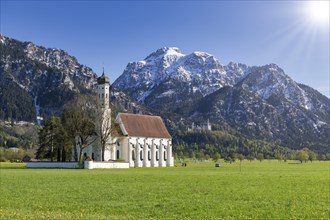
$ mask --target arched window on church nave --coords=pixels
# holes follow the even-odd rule
[[[143,152],[144,151],[140,150],[140,160],[143,161]]]
[[[117,160],[120,159],[120,151],[118,149],[116,152],[116,158]]]
[[[151,161],[151,153],[149,149],[148,154],[148,160]]]
[[[156,151],[156,161],[159,161],[159,153],[160,152]]]
[[[133,149],[132,152],[132,160],[135,161],[135,153]]]

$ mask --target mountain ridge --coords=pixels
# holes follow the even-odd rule
[[[178,130],[187,130],[192,122],[200,123],[210,120],[213,128],[227,130],[233,134],[252,139],[266,140],[279,145],[296,149],[305,147],[309,147],[320,152],[329,152],[330,140],[328,136],[330,132],[330,100],[316,90],[308,86],[295,82],[277,64],[269,64],[262,66],[250,66],[239,63],[231,62],[223,66],[218,59],[209,53],[199,51],[186,55],[181,52],[179,48],[173,47],[163,47],[153,52],[143,60],[128,63],[123,73],[111,86],[111,99],[112,107],[118,111],[147,114],[156,114],[162,117],[173,135]],[[0,42],[1,55],[0,60],[0,94],[9,94],[7,99],[2,98],[0,103],[1,107],[0,118],[4,119],[9,117],[15,120],[35,121],[37,115],[47,117],[60,114],[64,104],[68,103],[76,94],[91,94],[96,83],[97,75],[89,68],[79,63],[77,59],[63,50],[38,46],[30,42],[22,42],[0,35]],[[15,92],[10,89],[16,87]],[[23,99],[27,102],[19,101]]]
[[[70,55],[65,51],[57,48],[47,48],[36,45],[30,42],[22,42],[0,34],[0,48],[1,52],[0,63],[0,98],[4,93],[7,96],[2,98],[0,103],[1,107],[0,115],[0,119],[5,120],[9,118],[16,121],[20,120],[32,122],[36,122],[36,118],[47,118],[52,115],[60,115],[64,105],[72,100],[77,94],[92,94],[97,82],[97,76],[92,69],[79,63],[75,57]],[[112,101],[124,111],[141,112],[148,112],[148,110],[142,107],[123,93],[111,87]],[[26,101],[25,108],[19,103],[24,98]],[[20,110],[25,109],[25,113]],[[12,90],[13,87],[18,89]]]
[[[91,88],[96,84],[96,79],[97,75],[89,68],[79,63],[75,57],[71,56],[63,50],[38,46],[30,42],[21,42],[11,38],[0,35],[0,47],[1,51],[0,66],[0,74],[4,77],[16,84],[28,94],[27,96],[32,96],[36,110],[36,114],[40,114],[44,116],[51,115],[59,115],[64,104],[72,99],[76,93],[88,93]],[[31,121],[31,117],[27,119],[16,116],[12,118],[16,120],[19,119]],[[8,111],[4,115],[8,118]]]
[[[265,138],[272,141],[277,140],[286,146],[297,143],[299,147],[310,146],[329,149],[330,141],[326,134],[330,132],[330,100],[319,92],[306,85],[297,83],[292,79],[276,64],[269,64],[262,66],[248,66],[244,64],[231,62],[224,66],[211,54],[203,52],[194,52],[188,55],[181,54],[180,49],[164,47],[159,49],[152,53],[143,60],[129,63],[120,77],[114,82],[114,86],[126,92],[139,102],[153,109],[160,109],[164,112],[173,112],[188,118],[193,121],[202,121],[210,118],[214,124],[225,123],[247,135],[257,138]]]

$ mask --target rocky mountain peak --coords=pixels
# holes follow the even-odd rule
[[[269,140],[279,145],[296,148],[309,147],[320,152],[329,152],[330,113],[330,100],[315,90],[305,85],[299,84],[285,74],[284,70],[275,64],[270,64],[262,66],[248,66],[244,64],[231,62],[227,65],[222,65],[219,60],[209,53],[197,51],[187,55],[181,53],[178,48],[164,47],[152,53],[143,60],[128,63],[122,75],[112,84],[111,101],[113,105],[131,112],[148,112],[150,108],[166,120],[172,117],[180,119],[184,128],[184,121],[201,122],[208,120],[217,128],[227,128],[251,138],[259,138],[263,140]],[[4,118],[12,117],[17,120],[34,120],[36,115],[55,115],[60,112],[63,105],[71,100],[76,93],[89,93],[96,82],[97,75],[89,68],[78,63],[77,59],[64,51],[59,49],[41,47],[28,42],[22,42],[0,35],[0,98],[3,102],[0,111],[0,116]],[[177,125],[173,120],[172,126],[174,130]],[[140,107],[140,103],[144,103],[146,108]]]
[[[157,50],[146,57],[145,60],[151,59],[152,58],[156,58],[162,56],[162,57],[168,55],[176,55],[180,56],[183,55],[180,50],[179,48],[175,47],[164,47],[157,49]]]
[[[256,67],[252,67],[252,68],[246,78],[241,82],[243,87],[250,92],[254,93],[262,98],[266,100],[274,96],[281,97],[294,104],[298,106],[302,107],[306,109],[311,109],[313,105],[312,104],[305,91],[292,79],[287,75],[285,73],[280,67],[275,64],[268,64],[268,65]]]
[[[228,124],[232,127],[247,135],[274,140],[278,139],[280,143],[287,146],[298,141],[302,144],[310,145],[315,147],[317,142],[321,146],[325,146],[329,139],[326,134],[330,129],[329,113],[330,103],[329,99],[307,86],[299,84],[285,74],[284,70],[275,64],[269,64],[262,66],[248,66],[244,64],[231,62],[224,66],[211,54],[199,51],[186,55],[182,54],[179,49],[162,48],[149,55],[146,60],[129,63],[123,74],[113,84],[120,89],[124,90],[136,100],[145,104],[150,108],[159,109],[164,112],[174,112],[182,115],[192,120],[204,120],[210,118],[214,123],[223,124]]]
[[[0,33],[0,42],[1,44],[5,44],[6,38],[5,36]]]
[[[1,51],[0,64],[0,73],[5,75],[5,78],[11,78],[12,82],[25,90],[32,98],[37,109],[51,114],[59,112],[64,103],[72,98],[75,93],[86,93],[96,85],[96,74],[89,68],[79,63],[76,58],[70,55],[64,50],[52,48],[46,48],[42,46],[38,46],[30,42],[23,42],[0,35],[0,42]]]
[[[189,95],[199,94],[203,96],[207,95],[226,85],[232,85],[238,81],[244,74],[243,73],[234,75],[231,77],[227,77],[225,69],[218,60],[212,55],[205,52],[197,51],[187,55],[181,53],[180,49],[173,47],[163,47],[152,53],[143,61],[130,62],[127,66],[124,72],[114,83],[115,86],[126,91],[133,97],[142,102],[150,95],[158,93],[161,91],[156,92],[155,88],[162,84],[166,84],[166,89],[171,90],[180,90],[180,86],[176,87],[179,82],[183,83],[190,87],[188,91]],[[164,92],[156,96],[161,98],[168,97],[171,92],[162,91]],[[246,70],[242,67],[239,67],[244,71]]]

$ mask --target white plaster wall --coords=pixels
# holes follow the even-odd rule
[[[93,161],[84,161],[84,169],[93,169]]]
[[[140,147],[140,143],[142,143],[139,139],[141,138],[133,137],[129,137],[129,154],[128,161],[130,165],[130,167],[141,167],[142,165],[142,161],[140,159],[140,152],[141,148]],[[132,156],[134,150],[135,160],[132,159]]]
[[[106,133],[109,128],[110,130],[111,124],[111,109],[106,106],[105,105],[105,109],[101,109],[103,110],[102,115],[103,113],[103,117],[101,117],[103,121],[101,122],[102,124],[102,131],[105,135],[105,131]],[[104,152],[104,161],[108,161],[112,159],[113,155],[112,141],[111,133],[106,141]],[[102,149],[100,141],[99,140],[100,152],[101,153],[102,153]],[[99,156],[101,157],[95,159],[95,160],[102,161],[102,156]],[[106,91],[107,94],[108,90],[108,88]]]
[[[152,143],[152,139],[150,138],[146,138],[145,141],[145,156],[146,160],[144,162],[143,166],[146,167],[150,167],[151,165],[151,153]],[[149,161],[148,157],[150,151],[150,159]]]
[[[128,160],[130,167],[134,167],[134,160],[132,158],[132,154],[134,150],[132,142],[132,138],[130,137],[129,136],[127,145],[128,147],[127,146],[128,152]],[[134,153],[135,155],[135,152]]]
[[[98,85],[97,89],[98,95],[98,99],[101,104],[103,103],[105,107],[108,107],[109,105],[109,85],[107,82],[106,84],[102,84]],[[103,93],[103,98],[102,96]]]
[[[90,163],[91,168],[89,169],[97,169],[114,168],[129,168],[129,163],[125,162],[96,162],[92,161],[91,165]]]
[[[128,152],[129,150],[128,141],[128,137],[125,137],[119,140],[120,142],[120,152],[121,150],[120,155],[121,159],[125,160],[127,163],[129,160]]]
[[[110,157],[112,156],[112,152],[110,151],[112,151],[112,147],[107,143],[106,143],[104,155],[104,161],[108,161],[113,158]],[[100,159],[97,161],[101,161],[101,157]]]
[[[122,159],[128,162],[130,167],[156,167],[163,166],[161,167],[170,166],[174,166],[174,161],[172,155],[172,150],[171,139],[152,138],[134,137],[122,137],[120,140],[120,152]],[[132,161],[132,151],[134,150],[136,161]],[[140,153],[142,149],[143,160],[141,160]],[[148,153],[150,150],[150,155],[151,157],[149,161],[148,157]],[[156,160],[156,152],[158,152],[158,160]],[[166,161],[164,155],[164,151],[166,155]],[[135,148],[132,147],[133,144]],[[158,149],[155,147],[158,146]]]
[[[164,149],[165,151],[164,146],[164,140],[161,139],[160,141],[159,152],[159,166],[162,167],[165,165],[166,166],[164,163],[165,162],[164,159]]]

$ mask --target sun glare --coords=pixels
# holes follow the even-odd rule
[[[318,1],[311,1],[306,5],[306,9],[308,16],[309,21],[317,25],[317,24],[322,25],[324,24],[325,25],[329,24],[329,2],[328,0],[320,1],[322,0]]]

